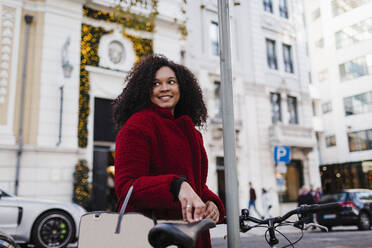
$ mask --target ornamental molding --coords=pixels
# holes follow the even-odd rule
[[[118,24],[113,22],[109,22],[102,20],[98,20],[84,16],[82,19],[82,23],[96,27],[101,27],[105,29],[106,30],[117,30],[121,32],[122,28],[121,24]],[[125,33],[133,36],[140,37],[144,39],[154,39],[154,37],[153,33],[146,31],[136,30],[126,27],[125,29]]]
[[[15,22],[15,12],[7,8],[3,8],[1,15],[1,26],[0,31],[1,29],[0,38],[1,36],[0,45],[0,108],[7,104],[9,96],[9,87],[11,68],[12,48],[14,32]]]
[[[101,37],[98,49],[98,55],[100,58],[99,65],[100,67],[109,68],[113,70],[125,71],[129,71],[135,62],[136,56],[134,51],[133,44],[130,40],[124,37],[118,29],[115,29],[113,33],[107,34]]]

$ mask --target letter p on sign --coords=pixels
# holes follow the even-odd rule
[[[288,163],[290,160],[290,147],[288,146],[275,146],[274,149],[274,162],[283,162]]]

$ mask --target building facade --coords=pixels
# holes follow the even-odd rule
[[[15,182],[18,159],[19,169],[19,195],[48,198],[70,201],[73,190],[73,174],[76,162],[86,160],[91,172],[94,199],[102,199],[106,197],[108,187],[112,186],[106,175],[110,173],[115,149],[114,145],[115,133],[111,131],[110,112],[111,101],[121,92],[126,74],[140,56],[150,52],[163,54],[175,61],[186,65],[193,71],[200,81],[209,113],[208,123],[202,130],[209,161],[208,186],[224,199],[226,194],[225,190],[222,130],[221,87],[219,59],[218,20],[216,0],[189,1],[185,7],[183,1],[160,0],[155,30],[148,26],[124,26],[112,15],[118,1],[110,0],[73,1],[69,0],[6,0],[1,3],[1,52],[0,187],[11,192],[15,191]],[[231,5],[231,28],[236,149],[240,207],[247,207],[249,198],[249,181],[255,188],[260,202],[261,188],[267,189],[271,196],[274,215],[284,210],[287,202],[296,202],[299,188],[303,185],[320,186],[316,140],[312,125],[311,99],[308,86],[310,66],[306,52],[306,36],[304,25],[302,0],[259,0],[254,1],[240,1],[240,5]],[[285,146],[290,148],[289,163],[274,163],[274,150],[275,146]],[[178,16],[180,24],[185,20],[188,32],[186,39],[182,40],[173,16]],[[139,13],[151,11],[151,0],[132,10]],[[22,134],[24,146],[19,148],[20,122],[23,128]],[[26,14],[34,16],[31,24],[27,25],[24,19]],[[108,206],[99,204],[92,207],[99,210]],[[22,98],[25,112],[21,115]],[[22,81],[26,85],[22,91]],[[261,203],[256,205],[261,211]]]
[[[371,61],[372,19],[372,1],[366,0],[347,1],[343,0],[328,0],[326,1],[306,1],[306,17],[309,34],[309,48],[311,56],[312,80],[311,88],[314,111],[314,122],[318,144],[322,185],[324,191],[335,191],[345,188],[372,188],[372,108]]]

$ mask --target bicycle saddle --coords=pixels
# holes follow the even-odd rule
[[[186,224],[164,223],[160,223],[154,226],[150,231],[148,235],[148,239],[151,245],[156,248],[161,248],[166,247],[170,245],[175,245],[179,247],[189,248],[194,247],[198,237],[200,233],[210,228],[215,227],[215,223],[210,219],[203,219],[202,221],[195,223]]]

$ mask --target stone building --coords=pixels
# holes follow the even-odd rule
[[[125,75],[139,57],[148,52],[162,53],[177,62],[186,64],[196,75],[202,87],[209,112],[208,124],[202,130],[210,164],[208,182],[209,187],[224,198],[224,173],[220,87],[218,21],[216,0],[189,1],[185,7],[183,1],[160,0],[155,32],[147,25],[142,27],[126,26],[123,36],[123,26],[111,15],[118,1],[112,0],[4,0],[0,5],[1,12],[0,47],[1,58],[0,119],[0,187],[11,192],[15,190],[16,163],[19,157],[19,195],[70,201],[73,190],[72,177],[75,165],[80,160],[86,160],[90,169],[95,200],[106,198],[106,174],[110,172],[114,151],[115,133],[110,130],[110,103],[121,91]],[[320,186],[315,135],[312,126],[311,100],[308,87],[310,66],[307,53],[302,1],[296,0],[241,1],[230,8],[237,162],[240,207],[246,207],[248,202],[248,182],[252,182],[260,199],[261,188],[267,188],[272,196],[273,214],[287,208],[287,203],[295,201],[302,185]],[[290,162],[274,164],[274,146],[291,147]],[[22,154],[18,152],[22,84],[24,71],[25,77]],[[176,15],[180,24],[185,22],[188,32],[186,40],[182,40],[174,19]],[[152,1],[146,1],[132,10],[140,13],[149,13]],[[34,16],[32,23],[27,25],[24,18],[26,14]],[[107,207],[96,202],[95,208],[99,209]],[[25,47],[28,43],[28,54],[25,60]],[[29,27],[29,39],[25,38]]]
[[[343,188],[372,188],[372,87],[371,82],[372,50],[370,45],[372,38],[372,1],[368,0],[349,1],[343,0],[306,1],[306,17],[309,35],[309,48],[311,56],[312,80],[311,88],[314,111],[314,126],[319,147],[321,176],[323,191],[337,191]]]

